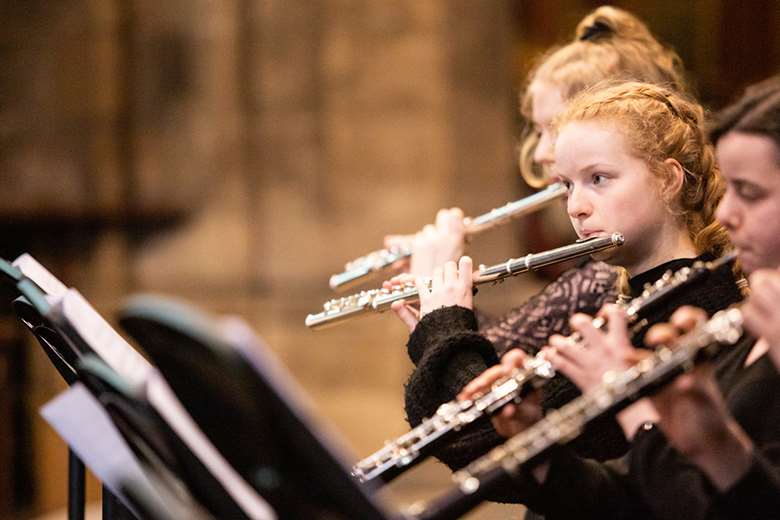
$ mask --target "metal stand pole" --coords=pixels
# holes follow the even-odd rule
[[[114,496],[104,484],[102,487],[102,520],[114,520],[114,508],[116,500]]]
[[[85,512],[85,468],[82,462],[69,447],[68,454],[68,520],[84,520]]]

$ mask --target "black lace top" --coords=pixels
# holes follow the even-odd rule
[[[481,334],[492,343],[496,351],[500,355],[513,348],[520,346],[530,353],[536,353],[545,345],[550,335],[557,333],[566,333],[569,329],[569,317],[576,312],[595,313],[605,303],[616,300],[618,292],[616,288],[617,270],[602,262],[589,262],[578,268],[567,271],[520,307],[513,309],[496,320],[486,316],[478,315],[481,321],[479,329]]]

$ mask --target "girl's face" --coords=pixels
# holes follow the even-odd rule
[[[532,103],[532,118],[534,126],[539,135],[539,140],[535,149],[533,158],[534,162],[543,166],[551,166],[555,159],[551,124],[552,120],[566,107],[560,88],[553,84],[542,80],[534,80],[529,87]]]
[[[609,235],[613,232],[623,232],[626,242],[622,247],[599,254],[597,259],[624,266],[632,273],[642,272],[666,260],[658,258],[659,252],[678,238],[680,225],[676,222],[659,194],[659,180],[651,172],[646,162],[633,154],[625,139],[616,126],[597,121],[574,121],[561,128],[555,146],[555,172],[568,188],[567,210],[574,229],[580,238]]]
[[[734,244],[738,249],[743,269],[749,273],[760,268],[780,268],[780,151],[772,140],[765,136],[734,131],[723,136],[717,143],[716,153],[721,172],[727,184],[726,192],[717,210],[716,217],[726,227]]]

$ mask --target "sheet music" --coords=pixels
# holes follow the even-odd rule
[[[62,296],[67,291],[67,287],[28,253],[24,253],[13,261],[13,265],[19,269],[28,278],[37,284],[43,291],[52,296]]]
[[[276,515],[271,507],[225,460],[192,419],[159,372],[153,369],[147,382],[147,398],[149,402],[225,489],[248,516],[254,520],[276,520]]]
[[[68,444],[78,456],[103,483],[127,505],[132,507],[121,492],[121,482],[131,479],[153,494],[153,486],[98,401],[81,383],[76,383],[43,406],[40,410],[41,415]]]
[[[53,306],[51,311],[53,315],[59,319],[65,319],[97,354],[101,357],[103,361],[115,371],[128,383],[134,387],[140,387],[144,385],[152,369],[151,364],[116,332],[110,324],[102,318],[80,293],[74,289],[68,289],[60,301]]]

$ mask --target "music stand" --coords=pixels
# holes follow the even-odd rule
[[[48,304],[45,298],[45,293],[34,281],[27,277],[20,267],[0,257],[0,271],[3,281],[14,293],[17,297],[13,300],[12,306],[19,319],[32,333],[62,378],[70,385],[76,380],[76,374],[73,366],[74,358],[67,349],[61,349],[62,345],[57,345],[57,339],[35,308],[34,302],[41,308],[45,308]],[[85,468],[82,462],[68,446],[68,490],[67,507],[69,520],[83,520],[85,512]]]
[[[132,298],[120,311],[119,325],[141,345],[163,374],[187,410],[226,458],[258,491],[272,506],[280,518],[333,518],[379,520],[391,518],[367,489],[352,478],[334,439],[325,435],[304,403],[301,392],[284,369],[243,323],[235,319],[216,320],[184,304],[152,296]]]
[[[123,475],[118,491],[126,498],[140,518],[153,518],[159,520],[173,520],[179,518],[204,519],[209,516],[195,501],[180,478],[180,469],[175,451],[170,447],[171,437],[163,422],[152,407],[110,367],[94,355],[88,354],[78,360],[79,381],[93,394],[116,428],[142,470],[147,482],[134,481],[132,476]]]
[[[76,290],[70,288],[57,303],[51,306],[46,316],[61,337],[79,354],[80,377],[97,395],[137,456],[148,465],[161,470],[156,472],[163,481],[169,481],[178,476],[194,497],[217,518],[247,518],[260,520],[272,518],[268,504],[230,468],[187,414],[157,370],[128,344],[89,304]]]
[[[156,493],[166,495],[169,506],[182,511],[171,499],[178,498],[172,493],[167,493],[164,484],[170,483],[171,478],[163,479],[160,464],[154,465],[140,455],[151,456],[161,451],[163,447],[149,425],[156,418],[149,418],[143,403],[134,398],[126,383],[119,389],[122,377],[106,365],[100,370],[95,369],[102,363],[94,353],[100,351],[111,359],[114,365],[136,384],[147,362],[134,352],[111,352],[110,335],[115,332],[99,316],[90,323],[92,333],[98,333],[107,345],[91,345],[82,338],[67,319],[62,319],[64,303],[72,305],[87,305],[76,291],[68,289],[32,257],[26,254],[16,259],[13,264],[0,260],[0,268],[6,281],[15,282],[17,291],[23,295],[14,300],[13,307],[20,320],[32,333],[63,379],[71,386],[78,382],[84,383],[101,403],[120,431],[126,442],[144,467],[146,477],[157,482]],[[69,445],[68,519],[80,520],[84,518],[85,489],[85,467]],[[129,494],[124,497],[135,511],[157,511],[161,509],[160,498],[149,495],[139,482],[126,485]],[[103,519],[134,517],[103,484]],[[148,446],[150,438],[159,442],[152,443],[153,450],[143,448]],[[52,316],[56,317],[61,323],[59,328],[54,324]],[[61,329],[64,322],[67,326],[67,335]],[[165,458],[165,464],[172,464],[170,458]],[[159,514],[153,518],[168,518]],[[132,435],[142,430],[144,434]]]

